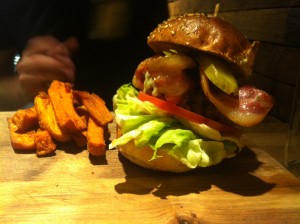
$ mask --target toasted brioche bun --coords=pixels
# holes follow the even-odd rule
[[[229,62],[233,67],[237,75],[248,76],[252,73],[255,55],[259,44],[259,41],[249,42],[243,34],[228,22],[219,17],[206,15],[198,13],[196,14],[188,14],[172,17],[158,25],[150,34],[147,40],[149,47],[157,53],[160,54],[171,49],[184,53],[189,54],[199,53],[199,51],[209,53],[217,56]]]
[[[142,167],[149,169],[160,171],[165,171],[178,173],[192,170],[178,160],[167,154],[165,150],[162,147],[158,152],[158,154],[159,158],[152,160],[151,159],[153,155],[153,150],[149,147],[147,147],[137,148],[132,140],[126,144],[118,146],[118,150],[122,155],[133,163]]]

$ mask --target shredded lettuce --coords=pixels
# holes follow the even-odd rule
[[[149,102],[143,102],[138,99],[138,91],[130,84],[125,84],[118,89],[116,94],[113,99],[116,122],[122,133],[122,136],[112,141],[109,147],[111,149],[129,142],[133,140],[137,148],[147,145],[153,149],[153,153],[152,160],[158,158],[157,153],[162,147],[167,153],[180,161],[184,164],[191,168],[212,166],[219,163],[225,158],[232,158],[243,147],[237,138],[221,136],[218,131],[202,125],[197,127],[174,117]]]
[[[117,94],[113,97],[113,101],[114,109],[116,115],[120,114],[129,115],[151,115],[164,117],[169,116],[166,112],[160,109],[151,103],[149,102],[143,102],[141,101],[137,98],[138,92],[135,88],[133,88],[131,84],[125,84],[117,90]]]

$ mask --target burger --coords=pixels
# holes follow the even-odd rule
[[[150,34],[147,39],[148,46],[154,51],[153,56],[144,60],[137,66],[131,82],[123,85],[119,88],[113,98],[114,111],[117,128],[117,138],[112,141],[109,147],[118,149],[121,154],[136,165],[155,170],[174,172],[184,172],[198,168],[212,166],[221,163],[224,159],[231,158],[237,155],[243,147],[240,141],[241,134],[245,127],[250,127],[261,123],[273,106],[274,100],[268,93],[253,86],[244,84],[247,77],[251,76],[256,53],[259,45],[258,41],[249,41],[243,34],[227,21],[217,16],[195,13],[171,17],[157,26]]]

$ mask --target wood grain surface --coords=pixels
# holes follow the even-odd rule
[[[251,149],[245,148],[237,157],[223,161],[220,165],[181,174],[175,174],[146,170],[130,163],[115,150],[107,151],[106,156],[97,158],[91,157],[86,149],[79,149],[72,145],[60,145],[54,156],[39,158],[32,152],[24,153],[14,151],[11,147],[6,119],[13,114],[9,112],[0,112],[0,223],[256,223],[300,223],[300,181],[262,149],[258,147]]]

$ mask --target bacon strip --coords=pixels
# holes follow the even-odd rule
[[[222,92],[217,94],[210,90],[209,85],[208,79],[203,71],[200,70],[201,84],[204,92],[207,97],[211,102],[220,112],[230,120],[237,124],[245,127],[249,127],[254,126],[260,123],[265,117],[272,108],[274,103],[274,98],[267,93],[252,86],[240,87],[238,97],[228,95]]]
[[[188,70],[196,69],[197,65],[190,57],[177,54],[172,55],[162,56],[154,56],[143,61],[139,64],[135,72],[132,82],[135,87],[151,95],[156,96],[163,96],[166,101],[171,102],[176,104],[180,104],[184,99],[187,93],[190,89],[193,84],[193,82],[189,75],[186,74]]]

